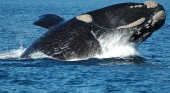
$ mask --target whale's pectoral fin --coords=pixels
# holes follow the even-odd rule
[[[40,16],[38,20],[32,24],[34,24],[34,25],[38,26],[49,29],[50,28],[57,25],[58,24],[64,21],[64,19],[59,16],[52,14],[46,14],[41,16]]]

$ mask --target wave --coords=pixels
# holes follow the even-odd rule
[[[15,49],[8,51],[4,51],[0,52],[0,59],[19,59],[21,55],[25,50],[23,47],[18,48],[20,49]]]
[[[129,45],[123,46],[119,45],[121,46],[115,46],[113,50],[109,52],[102,55],[99,55],[94,58],[80,59],[73,59],[65,61],[61,61],[57,60],[57,62],[56,61],[56,59],[46,55],[44,53],[40,52],[38,52],[31,54],[31,58],[27,59],[20,58],[20,57],[22,54],[26,49],[27,48],[20,47],[19,49],[15,49],[8,51],[0,52],[0,60],[7,61],[28,61],[32,60],[36,62],[37,62],[38,59],[38,63],[29,63],[31,62],[24,64],[19,64],[20,67],[20,65],[23,66],[49,66],[53,65],[50,63],[52,63],[56,62],[56,64],[59,65],[83,65],[87,66],[96,65],[106,66],[117,65],[124,65],[143,64],[144,62],[144,58],[135,55],[138,54],[135,48],[134,47]],[[39,64],[39,61],[43,62]],[[71,61],[72,62],[67,62],[67,61]],[[46,63],[46,62],[49,63],[48,65]],[[9,63],[8,66],[10,66]],[[18,62],[17,63],[18,65]]]
[[[102,54],[103,55],[98,55],[95,57],[93,57],[99,59],[112,58],[125,58],[129,56],[134,56],[139,55],[139,54],[133,46],[127,45],[121,46],[123,45],[116,45],[116,47],[115,45],[113,49],[112,47],[112,51],[108,51]],[[0,52],[0,60],[24,60],[26,59],[21,59],[20,57],[22,54],[26,49],[26,48],[21,47],[18,49],[13,49],[9,51],[4,51]],[[44,53],[40,52],[36,52],[32,54],[31,53],[31,58],[29,59],[42,59],[46,58],[50,59],[54,59],[53,57],[45,55]],[[85,59],[81,59],[77,58],[78,59],[72,59],[67,61],[76,61],[83,60],[87,60],[90,58]]]
[[[24,53],[24,51],[27,49],[22,47],[21,47],[18,49],[13,49],[9,51],[4,51],[0,52],[0,60],[27,60],[19,57]],[[31,55],[31,59],[41,59],[48,58],[52,59],[52,57],[48,56],[41,52],[36,52],[32,54]]]

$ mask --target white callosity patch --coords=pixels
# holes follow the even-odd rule
[[[144,6],[142,5],[137,5],[133,6],[130,6],[130,8],[140,8]]]
[[[165,11],[160,11],[153,16],[153,20],[151,25],[154,26],[156,22],[161,21],[159,20],[164,20],[166,16]]]
[[[139,19],[136,21],[132,23],[122,26],[121,26],[116,29],[126,28],[130,28],[135,27],[141,24],[145,21],[145,18],[140,18],[142,19]]]
[[[151,24],[152,22],[152,20],[149,20],[148,23]]]
[[[149,8],[156,8],[158,5],[158,3],[154,1],[147,1],[143,3],[145,4],[144,5],[148,6],[146,7]]]
[[[84,15],[80,15],[75,18],[77,19],[84,22],[89,23],[91,23],[93,20],[91,15],[87,14],[82,14]]]
[[[147,28],[150,28],[149,24],[147,24],[146,23],[145,28],[149,29]]]

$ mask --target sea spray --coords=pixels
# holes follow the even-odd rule
[[[14,50],[0,52],[0,59],[5,60],[13,59],[16,60],[20,60],[20,57],[22,54],[26,49],[26,48],[21,47],[18,49],[12,49]],[[38,59],[49,58],[54,59],[52,57],[48,56],[41,52],[36,52],[31,54],[31,58],[27,58],[30,59]]]
[[[23,47],[18,48],[20,49],[12,49],[14,50],[0,52],[0,59],[19,59],[21,55],[25,50]]]
[[[102,49],[102,53],[96,56],[98,58],[102,58],[100,59],[104,58],[119,57],[121,58],[131,56],[138,55],[140,54],[136,51],[135,44],[131,42],[129,42],[129,40],[130,38],[133,33],[133,31],[115,31],[114,34],[108,34],[108,33],[103,35],[98,38],[98,40],[100,43]]]
[[[130,34],[132,33],[126,33],[131,31],[115,31],[114,34],[104,34],[102,35],[98,38],[96,39],[100,42],[102,53],[100,54],[95,55],[97,56],[93,56],[86,58],[82,59],[78,58],[75,58],[67,60],[68,61],[73,61],[84,60],[88,60],[90,58],[97,58],[101,59],[106,58],[112,58],[117,57],[122,58],[130,56],[138,55],[140,54],[136,51],[135,44],[131,42],[129,42],[129,39],[131,35]],[[18,60],[22,54],[26,49],[27,48],[23,48],[21,44],[21,47],[18,49],[12,49],[14,50],[0,52],[0,59],[16,59]],[[41,59],[46,58],[55,59],[53,58],[49,56],[48,56],[42,52],[41,51],[37,51],[37,52],[31,54],[29,59]]]
[[[31,54],[31,58],[34,59],[39,59],[48,58],[53,59],[53,58],[47,55],[42,52],[38,51],[39,52],[35,52]]]

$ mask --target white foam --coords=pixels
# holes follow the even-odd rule
[[[20,49],[15,49],[5,52],[7,51],[3,52],[5,51],[1,52],[0,53],[0,59],[19,59],[21,55],[25,50],[23,47],[18,48]]]
[[[39,51],[39,52],[32,53],[31,56],[32,59],[38,59],[49,58],[54,59],[52,57],[47,55],[42,52]]]
[[[118,30],[118,33],[107,35],[103,36],[105,37],[101,37],[97,40],[99,41],[102,48],[102,54],[96,56],[96,57],[101,59],[104,58],[118,57],[122,58],[130,56],[139,55],[139,54],[136,49],[135,46],[135,44],[128,42],[129,39],[132,33],[126,33],[129,31],[124,32],[123,30],[123,34],[120,30],[120,34]]]
[[[110,58],[117,57],[122,58],[130,56],[139,55],[139,54],[135,48],[135,45],[132,43],[128,42],[128,41],[130,37],[133,32],[134,31],[114,31],[110,33],[113,33],[111,34],[106,34],[101,36],[97,39],[100,43],[102,49],[102,53],[95,56],[94,55],[88,58],[80,59],[81,58],[76,58],[68,60],[69,61],[88,60],[90,58],[97,58],[101,59],[106,58]],[[16,49],[4,52],[0,52],[0,59],[13,59],[20,60],[20,57],[22,54],[26,49],[22,47],[18,48],[20,49]],[[32,54],[31,55],[31,59],[41,59],[45,58],[56,59],[50,56],[45,55],[43,52],[36,52]]]
[[[13,59],[18,60],[22,59],[20,57],[24,52],[26,49],[25,47],[25,49],[22,47],[18,48],[20,49],[12,49],[14,50],[0,52],[0,59],[1,59],[5,60],[4,59],[8,60]],[[48,56],[41,52],[36,52],[32,54],[31,55],[31,59],[37,59],[50,58],[52,59],[52,57]]]
[[[139,55],[139,54],[133,46],[127,45],[116,45],[112,47],[112,49],[107,50],[109,51],[105,51],[101,54],[103,55],[98,55],[97,58],[101,58],[99,59],[104,58],[118,57],[122,58],[130,56]]]

